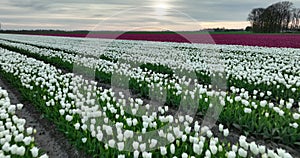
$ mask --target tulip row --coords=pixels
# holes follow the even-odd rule
[[[133,115],[135,112],[140,111],[142,102],[140,100],[129,98],[132,103],[128,103],[123,99],[116,99],[115,94],[110,90],[104,90],[96,86],[96,82],[86,80],[73,74],[62,74],[62,72],[54,67],[31,58],[1,49],[0,63],[1,74],[15,82],[23,94],[45,113],[45,116],[53,120],[58,126],[76,145],[97,156],[105,155],[105,156],[136,157],[141,156],[143,157],[160,156],[170,157],[174,156],[181,157],[195,156],[218,157],[234,157],[239,156],[244,157],[257,155],[259,154],[264,157],[292,157],[282,149],[275,150],[268,150],[262,145],[258,146],[255,142],[248,143],[244,137],[239,138],[242,145],[233,145],[227,146],[227,143],[213,136],[213,133],[205,126],[201,127],[197,121],[193,123],[193,118],[189,115],[174,117],[171,115],[166,115],[167,107],[159,108],[159,112],[147,113],[147,111],[140,117]],[[228,137],[229,131],[220,125],[218,130]],[[157,131],[157,137],[146,137],[152,129]],[[163,139],[168,145],[161,145]]]
[[[31,127],[25,128],[26,120],[16,116],[16,111],[21,110],[23,106],[22,104],[12,105],[9,98],[6,90],[3,90],[0,86],[0,149],[0,157],[4,158],[9,157],[36,157],[45,158],[49,157],[46,154],[42,155],[42,152],[35,145],[33,134],[37,132]]]

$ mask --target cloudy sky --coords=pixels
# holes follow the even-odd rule
[[[58,29],[75,30],[79,29],[94,30],[184,30],[197,30],[205,28],[217,27],[236,28],[244,28],[249,24],[246,20],[248,14],[252,8],[261,7],[266,7],[271,4],[277,2],[273,0],[209,0],[123,0],[72,0],[0,0],[0,21],[2,25],[2,29]],[[300,0],[291,0],[296,7],[300,7]]]

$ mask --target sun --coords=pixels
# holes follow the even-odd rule
[[[170,5],[166,2],[168,1],[158,1],[154,6],[155,11],[155,15],[158,16],[166,16],[168,13],[169,8],[170,10]]]
[[[165,2],[159,2],[158,4],[157,2],[156,8],[161,9],[168,9],[169,7],[167,3]]]

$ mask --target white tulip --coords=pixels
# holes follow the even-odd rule
[[[250,148],[251,152],[255,155],[258,155],[259,151],[257,145],[256,146],[255,142],[251,142],[250,144]]]
[[[141,152],[144,152],[146,149],[146,143],[142,143],[144,144],[140,144],[140,148]]]
[[[20,110],[23,108],[23,104],[17,104],[17,109]]]
[[[118,158],[125,158],[125,155],[118,155]]]
[[[223,130],[223,134],[226,138],[229,134],[229,130],[228,129],[225,129]]]
[[[260,153],[263,154],[266,152],[266,147],[263,145],[259,145],[258,148]]]
[[[171,154],[175,154],[175,145],[173,144],[170,145],[170,150]]]
[[[167,149],[164,147],[160,147],[160,152],[162,156],[163,154],[163,156],[167,154]]]
[[[134,149],[134,150],[138,150],[139,144],[138,142],[134,141],[132,145]]]
[[[244,108],[244,112],[247,113],[251,113],[253,111],[249,108]]]
[[[209,148],[212,154],[215,155],[217,153],[218,149],[216,145],[210,145]]]
[[[25,145],[29,145],[31,142],[32,139],[29,135],[27,138],[26,136],[23,140],[23,141]]]
[[[80,126],[80,123],[76,123],[74,126],[76,130],[79,130]]]
[[[117,146],[119,151],[123,151],[124,149],[124,142],[120,142],[116,144],[118,145]]]
[[[247,150],[246,152],[243,148],[239,148],[238,152],[239,156],[243,157],[247,157]]]
[[[109,147],[114,148],[115,144],[115,140],[112,139],[108,141],[108,143]]]
[[[240,136],[239,141],[240,146],[247,150],[248,150],[248,148],[249,144],[247,143],[246,138],[245,136]]]
[[[9,142],[5,142],[3,146],[2,145],[2,150],[6,152],[9,152],[10,148],[10,146]]]
[[[158,141],[155,139],[151,139],[151,142],[149,146],[150,148],[154,148],[157,144]]]
[[[47,154],[45,154],[39,157],[40,158],[49,158]]]
[[[187,138],[187,135],[182,135],[182,141],[185,142]]]
[[[300,118],[300,114],[296,113],[294,113],[293,116],[294,119],[297,120]]]
[[[236,145],[232,145],[232,151],[237,152],[238,151],[238,147]]]
[[[194,142],[193,147],[193,151],[198,155],[200,155],[202,153],[202,149],[199,144],[195,144]]]
[[[73,117],[69,115],[66,115],[66,119],[68,122],[72,121]]]
[[[224,126],[221,124],[219,124],[219,131],[222,132],[223,132],[223,130]]]
[[[28,127],[26,130],[26,132],[29,136],[30,135],[33,133],[33,128],[32,127]]]
[[[33,157],[37,157],[39,152],[39,149],[36,147],[32,147],[34,148],[30,149],[31,153]]]
[[[261,107],[265,107],[267,105],[267,101],[263,100],[264,101],[260,101],[260,105]]]
[[[19,142],[23,141],[24,137],[23,133],[21,133],[17,135],[14,140],[15,142]]]
[[[87,139],[88,138],[82,138],[82,142],[85,143],[86,143]]]
[[[139,156],[139,151],[135,150],[134,153],[134,158],[138,158]]]
[[[184,158],[188,158],[188,154],[184,152],[185,153],[182,153],[181,157]]]
[[[236,153],[233,151],[231,151],[227,153],[227,157],[230,158],[235,158],[236,157]]]
[[[294,128],[297,129],[298,128],[298,124],[296,123],[290,123],[289,125]]]
[[[24,156],[26,150],[24,146],[20,146],[22,147],[18,147],[16,153],[17,151],[17,155]]]

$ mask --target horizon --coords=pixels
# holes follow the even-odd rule
[[[15,32],[22,31],[30,31],[34,32],[43,31],[47,31],[52,32],[50,31],[56,32],[54,31],[63,32],[125,32],[123,31],[130,32],[175,32],[173,33],[180,32],[205,32],[211,30],[215,30],[220,29],[220,32],[225,31],[238,31],[242,30],[245,31],[245,29],[243,28],[231,29],[233,28],[222,28],[219,27],[215,28],[205,28],[198,30],[179,30],[175,31],[171,30],[132,30],[128,31],[124,30],[83,30],[79,29],[73,30],[53,29],[0,29],[0,32],[13,31],[17,31]]]

